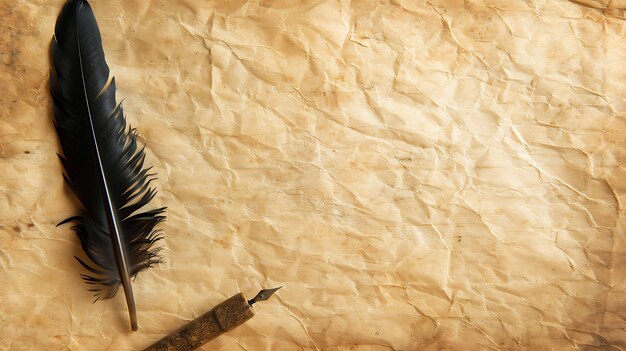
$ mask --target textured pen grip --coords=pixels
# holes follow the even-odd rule
[[[254,311],[242,294],[240,293],[224,301],[208,312],[197,318],[173,333],[167,336],[151,346],[143,351],[186,351],[193,350],[224,333],[242,324],[254,316]]]

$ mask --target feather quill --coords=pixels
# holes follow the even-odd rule
[[[162,238],[160,231],[154,228],[165,219],[165,208],[141,210],[156,195],[156,189],[149,187],[154,175],[149,172],[150,168],[144,168],[145,150],[138,147],[136,130],[127,126],[121,105],[115,102],[115,79],[109,80],[109,68],[106,63],[100,33],[93,12],[86,0],[68,0],[57,19],[51,51],[53,69],[50,76],[50,89],[53,100],[54,122],[63,153],[60,157],[65,172],[63,178],[85,208],[82,214],[68,218],[59,224],[74,223],[72,228],[79,238],[82,248],[89,260],[77,259],[82,266],[91,273],[81,275],[87,283],[93,285],[96,299],[109,299],[115,295],[120,285],[123,287],[129,311],[132,330],[138,330],[136,309],[130,280],[142,271],[162,261],[154,244]]]

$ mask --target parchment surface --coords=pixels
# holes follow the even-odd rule
[[[0,350],[140,350],[239,291],[250,297],[262,288],[284,285],[274,298],[257,306],[254,319],[206,345],[203,350],[626,350],[626,245],[623,204],[626,200],[626,26],[623,1],[506,0],[354,1],[303,1],[93,0],[92,5],[102,31],[105,52],[129,121],[146,145],[147,161],[158,173],[156,206],[168,206],[164,245],[165,264],[139,275],[134,285],[141,330],[131,333],[123,294],[97,304],[78,275],[86,272],[72,257],[83,254],[70,227],[54,225],[79,211],[78,203],[63,183],[58,141],[52,125],[48,49],[62,0],[0,0],[0,341]]]

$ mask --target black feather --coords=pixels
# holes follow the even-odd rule
[[[84,214],[65,219],[61,224],[71,222],[89,262],[76,258],[91,274],[82,275],[86,282],[95,285],[96,299],[108,299],[115,295],[121,284],[124,288],[133,330],[137,329],[135,307],[130,280],[139,272],[161,262],[155,243],[163,237],[154,227],[165,219],[163,208],[139,212],[156,195],[156,189],[149,187],[154,175],[144,165],[144,148],[139,149],[135,130],[127,127],[121,104],[115,102],[115,79],[109,83],[109,68],[106,63],[99,30],[92,10],[86,0],[68,0],[56,21],[55,36],[51,45],[53,68],[50,79],[50,84],[54,105],[54,123],[64,155],[60,157],[65,173],[65,181],[84,206]]]

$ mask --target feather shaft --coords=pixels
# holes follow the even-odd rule
[[[113,207],[102,160],[99,149],[89,102],[89,98],[85,82],[84,67],[82,60],[82,55],[80,45],[80,30],[78,21],[76,21],[77,45],[78,55],[86,107],[89,118],[89,123],[92,133],[93,145],[98,163],[103,192],[104,192],[105,206],[107,209],[109,227],[113,232],[112,238],[118,270],[124,291],[129,312],[131,328],[134,332],[138,330],[136,307],[134,299],[125,249],[122,243],[120,226],[116,211]]]

